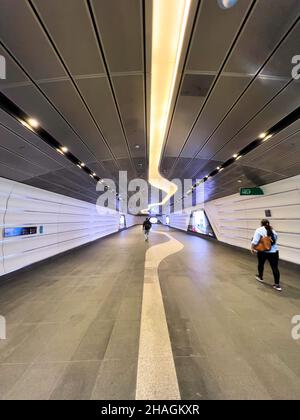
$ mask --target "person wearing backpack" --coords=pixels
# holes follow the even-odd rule
[[[148,242],[149,238],[149,234],[152,227],[152,223],[151,223],[149,218],[147,218],[143,224],[143,229],[145,237],[145,241]]]
[[[268,259],[273,273],[275,283],[273,287],[277,291],[281,292],[282,290],[280,283],[280,272],[278,267],[279,263],[279,253],[277,243],[278,236],[277,234],[270,224],[269,220],[265,219],[261,221],[261,227],[256,230],[251,244],[251,251],[253,254],[257,253],[258,263],[258,275],[255,277],[258,281],[263,283],[263,276],[265,263]]]

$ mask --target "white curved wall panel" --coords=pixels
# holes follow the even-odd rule
[[[265,218],[265,210],[271,210],[272,217],[269,218],[272,224],[279,235],[278,243],[280,251],[281,259],[295,263],[300,265],[300,175],[270,184],[262,187],[265,194],[264,196],[242,197],[238,194],[216,200],[206,203],[204,207],[217,234],[218,239],[223,242],[249,249],[250,244],[254,231],[260,224],[261,219]]]
[[[1,232],[0,255],[0,276],[14,271],[55,255],[119,231],[119,213],[68,197],[0,178],[0,218]],[[10,237],[4,238],[3,232],[5,228],[24,227],[31,226],[43,227],[43,232],[34,235]],[[137,217],[130,215],[125,215],[128,228],[140,222]]]
[[[170,226],[180,230],[187,231],[190,219],[191,210],[189,210],[182,212],[178,213],[174,213],[170,214]]]
[[[170,226],[187,231],[189,220],[189,216],[193,210],[204,207],[211,224],[217,237],[221,242],[248,249],[255,229],[260,225],[260,221],[265,217],[265,210],[271,210],[272,217],[270,219],[279,236],[278,242],[280,251],[281,259],[295,263],[300,265],[300,175],[277,182],[262,187],[266,195],[262,196],[244,197],[237,194],[215,200],[204,204],[200,203],[196,206],[185,211],[185,213],[177,213],[170,216]]]

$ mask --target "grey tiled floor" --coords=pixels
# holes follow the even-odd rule
[[[255,281],[256,267],[255,257],[238,250],[175,231],[171,233],[186,246],[179,254],[170,257],[161,265],[159,274],[181,395],[185,399],[300,399],[300,341],[294,341],[291,336],[292,325],[291,320],[293,316],[300,313],[300,270],[287,268],[285,264],[281,264],[282,278],[284,290],[281,296],[270,287],[273,283],[270,268],[266,266],[266,285],[260,285]]]
[[[0,284],[0,314],[6,316],[8,328],[6,341],[0,341],[0,399],[131,399],[135,398],[143,288],[145,252],[150,245],[161,242],[162,238],[153,234],[149,245],[144,243],[141,228],[137,227],[102,240],[63,256],[33,267]],[[164,303],[180,391],[183,399],[253,398],[257,399],[300,398],[300,342],[291,339],[291,317],[300,313],[300,271],[282,267],[284,293],[278,296],[270,287],[257,284],[253,278],[256,269],[253,257],[242,252],[176,231],[170,230],[171,235],[184,244],[184,249],[161,263],[159,273]],[[266,279],[271,285],[271,277],[269,273]]]
[[[146,245],[140,228],[135,228],[102,240],[68,254],[29,269],[0,285],[0,314],[7,318],[7,341],[0,341],[0,399],[134,399],[135,393],[142,296],[143,290],[144,262]]]

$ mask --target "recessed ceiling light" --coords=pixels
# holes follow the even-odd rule
[[[242,157],[242,155],[238,155],[240,156],[237,156],[236,160],[240,160]]]
[[[33,118],[29,118],[27,121],[28,124],[33,128],[38,128],[39,126],[39,122],[37,120]]]
[[[219,170],[221,169],[219,165],[216,169]]]
[[[234,154],[233,157],[234,158],[236,159],[238,156],[238,154]]]
[[[19,120],[22,125],[28,129],[32,131],[33,129],[29,124],[29,123],[23,120]]]
[[[67,153],[68,152],[68,148],[64,146],[63,147],[62,145],[61,150],[63,153]]]
[[[220,168],[219,172],[222,172],[224,169],[225,168]]]
[[[60,148],[56,148],[56,151],[62,155],[64,155],[64,153]]]
[[[267,133],[261,133],[259,136],[260,139],[264,139],[267,135]]]
[[[84,163],[80,163],[81,168],[82,167],[85,167],[85,164]]]
[[[242,180],[238,180],[238,183],[242,183]]]
[[[267,135],[264,139],[264,141],[266,141],[273,137],[273,135],[271,134],[269,135]]]
[[[136,149],[140,149],[140,145],[136,144],[135,147]]]
[[[76,165],[81,169],[82,169],[82,166],[79,164]]]
[[[96,175],[95,171],[92,175],[93,176],[95,177]]]

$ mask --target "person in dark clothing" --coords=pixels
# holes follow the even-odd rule
[[[261,223],[261,227],[257,229],[254,235],[251,245],[251,250],[253,254],[257,253],[258,263],[258,274],[256,278],[259,282],[263,282],[263,277],[265,262],[268,260],[272,270],[274,278],[274,289],[281,292],[282,290],[280,283],[280,272],[278,267],[279,263],[279,252],[277,244],[278,235],[277,234],[270,224],[268,220],[264,219]],[[261,239],[267,237],[271,238],[271,249],[267,251],[256,251],[256,246],[260,243]]]
[[[149,218],[148,218],[144,221],[143,225],[143,229],[145,237],[145,241],[148,242],[149,238],[149,234],[152,227],[152,223],[151,223]]]

